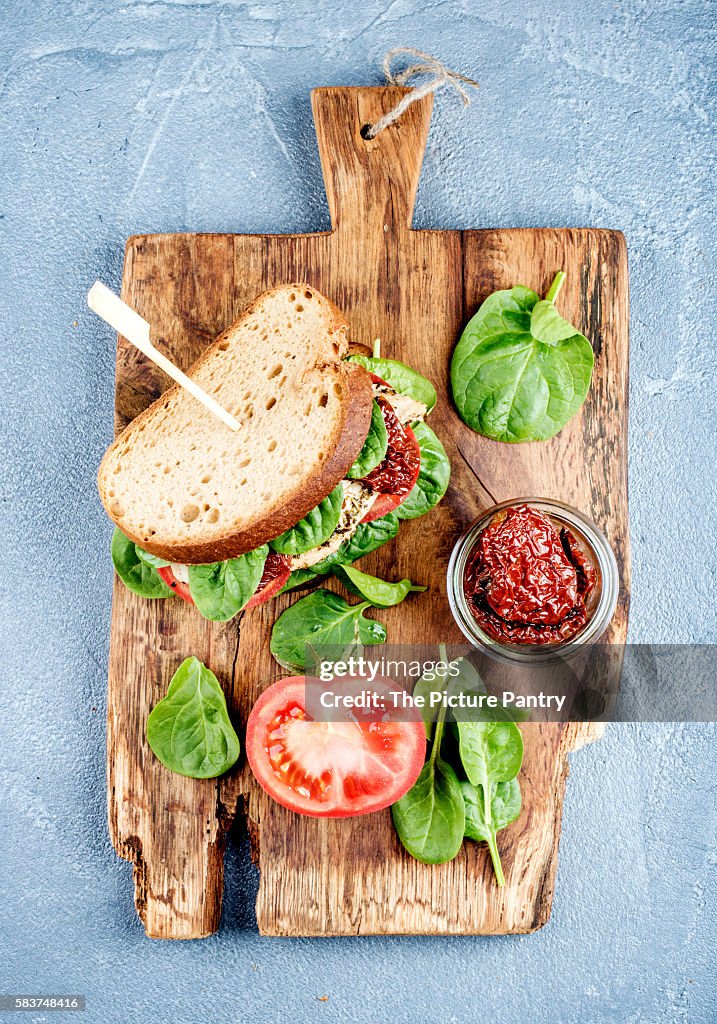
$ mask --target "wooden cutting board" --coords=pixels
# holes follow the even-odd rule
[[[494,502],[528,494],[557,498],[583,510],[604,529],[615,550],[623,577],[619,605],[607,638],[619,644],[626,636],[629,589],[627,486],[628,283],[625,241],[619,232],[583,229],[412,231],[410,224],[432,106],[431,96],[412,105],[398,122],[368,142],[360,129],[390,109],[405,92],[397,88],[332,88],[313,91],[312,104],[332,220],[332,232],[290,236],[197,234],[135,236],[127,242],[122,294],[151,323],[158,346],[184,368],[258,293],[279,283],[302,281],[319,288],[347,314],[357,343],[381,337],[383,354],[404,360],[435,382],[440,399],[429,420],[450,456],[454,477],[446,499],[427,518],[402,523],[399,538],[361,562],[367,571],[429,583],[429,592],[381,614],[392,643],[462,640],[446,603],[445,570],[453,542],[469,523]],[[137,909],[150,937],[195,938],[217,930],[221,911],[225,834],[238,812],[246,818],[261,879],[257,905],[259,929],[269,935],[452,934],[527,932],[546,923],[552,900],[568,752],[596,734],[587,726],[524,725],[525,759],[521,778],[524,806],[520,819],[500,836],[507,886],[497,889],[485,846],[468,842],[453,863],[430,867],[411,859],[396,840],[388,812],[342,821],[321,821],[293,815],[268,798],[255,783],[244,761],[221,780],[195,781],[170,773],[157,762],[144,740],[146,718],[183,658],[194,654],[215,670],[240,731],[258,694],[282,673],[269,655],[270,626],[297,594],[286,595],[227,624],[208,623],[182,601],[144,601],[114,582],[108,701],[108,795],[110,831],[117,853],[133,862]],[[462,327],[490,291],[522,283],[543,294],[560,267],[568,272],[559,308],[591,341],[597,355],[593,383],[585,407],[555,439],[544,443],[505,445],[476,436],[455,415],[447,391],[449,357]],[[116,429],[120,430],[169,384],[166,378],[120,337],[117,350]]]

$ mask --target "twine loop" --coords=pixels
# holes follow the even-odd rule
[[[451,86],[460,94],[464,106],[470,105],[470,97],[464,85],[478,87],[478,83],[472,79],[449,69],[441,61],[419,50],[409,47],[396,47],[387,52],[383,61],[383,70],[387,83],[391,85],[407,86],[411,80],[419,76],[431,75],[429,79],[421,85],[415,86],[389,111],[374,124],[365,127],[361,133],[365,139],[373,139],[382,131],[397,120],[411,104],[445,86]],[[394,74],[391,68],[392,59],[401,54],[407,54],[420,60],[401,71]]]

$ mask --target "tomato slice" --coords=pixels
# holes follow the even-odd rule
[[[309,816],[339,818],[360,815],[386,808],[401,798],[416,781],[424,764],[426,744],[425,728],[420,717],[405,721],[410,714],[404,708],[396,712],[387,694],[396,686],[385,680],[336,682],[331,687],[336,692],[345,685],[356,692],[366,689],[386,694],[386,711],[363,714],[356,709],[342,714],[338,721],[316,721],[306,710],[307,702],[317,706],[320,693],[325,689],[316,679],[294,676],[276,681],[259,697],[249,717],[246,734],[246,753],[253,773],[264,790],[278,802],[292,811]]]
[[[362,521],[370,522],[383,516],[400,505],[414,487],[420,471],[420,448],[413,432],[409,426],[403,426],[388,400],[380,397],[377,398],[387,429],[388,437],[388,448],[384,460],[364,478],[366,483],[378,492],[378,497]]]
[[[177,596],[191,604],[194,604],[190,591],[188,583],[178,580],[171,566],[159,567],[157,571],[160,577],[166,585],[173,589]]]
[[[290,561],[289,557],[272,552],[267,556],[262,577],[253,596],[246,605],[247,609],[263,604],[279,593],[287,581],[291,573]]]

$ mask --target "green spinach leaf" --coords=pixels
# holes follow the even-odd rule
[[[431,695],[447,692],[451,695],[462,693],[473,695],[482,695],[487,692],[479,674],[471,662],[462,657],[449,662],[445,645],[439,645],[440,656],[435,673],[425,674],[416,682],[413,692],[414,697],[421,695],[424,699],[425,703],[421,710],[428,739],[432,738],[434,722],[437,716],[435,710],[430,706]],[[452,710],[447,709],[442,712],[445,723],[453,723],[455,719]],[[448,728],[453,729],[455,725],[451,724]]]
[[[451,379],[454,400],[461,418],[474,430],[492,439],[509,442],[544,440],[554,436],[572,417],[584,402],[590,383],[594,359],[592,348],[588,340],[555,311],[555,299],[565,277],[560,270],[544,301],[524,286],[494,292],[484,302],[465,328],[452,356]]]
[[[417,422],[412,428],[420,448],[420,466],[419,475],[415,485],[404,501],[396,509],[397,516],[401,519],[412,519],[422,516],[432,509],[445,495],[450,480],[451,468],[449,460],[442,444],[431,428],[422,422]]]
[[[407,395],[426,405],[429,412],[435,406],[437,398],[435,389],[429,380],[408,366],[399,361],[370,356],[356,354],[349,356],[350,360],[358,363],[371,372],[382,378],[387,383],[398,393]]]
[[[519,818],[522,807],[520,785],[517,777],[509,781],[496,784],[493,789],[491,801],[491,826],[498,832]],[[484,792],[481,786],[473,786],[468,780],[461,783],[464,794],[466,809],[466,836],[476,841],[486,841],[485,831],[488,827],[485,816]]]
[[[393,822],[401,842],[411,855],[424,863],[437,864],[452,860],[460,849],[464,837],[465,813],[462,791],[456,773],[450,765],[438,756],[425,764],[414,786],[391,808]]]
[[[399,604],[412,592],[423,592],[428,588],[420,585],[415,585],[408,579],[404,579],[396,583],[392,583],[371,575],[364,573],[352,566],[334,566],[333,573],[353,595],[363,598],[375,607],[391,607]]]
[[[498,786],[508,784],[514,781],[521,767],[523,756],[523,743],[520,731],[514,722],[472,721],[458,723],[460,759],[469,781],[477,790],[475,801],[481,812],[485,835],[480,836],[488,842],[498,885],[504,885],[504,876],[494,833],[501,827],[493,818],[493,797],[496,796],[496,807],[499,817],[512,812],[515,806],[515,791],[498,790]],[[471,826],[477,834],[480,817],[476,810],[471,819]],[[519,788],[516,799],[520,800]]]
[[[428,741],[433,740],[433,731],[436,718],[440,717],[444,724],[448,718],[448,711],[439,704],[439,710],[437,716],[430,704],[432,694],[441,694],[448,690],[453,688],[453,678],[449,673],[449,664],[446,647],[443,643],[439,648],[439,658],[435,665],[435,671],[425,672],[416,682],[413,689],[413,698],[419,697],[423,698],[424,704],[419,709],[423,719]]]
[[[388,435],[385,421],[378,403],[374,400],[372,407],[371,421],[368,434],[361,451],[353,465],[348,471],[347,476],[352,479],[361,479],[373,470],[385,457],[388,445]]]
[[[558,271],[546,298],[537,302],[531,311],[530,330],[533,337],[546,344],[555,345],[559,342],[575,336],[576,332],[574,327],[557,312],[555,305],[555,299],[566,277],[564,271]]]
[[[213,621],[228,621],[241,611],[253,595],[263,574],[264,566],[268,553],[268,546],[264,546],[227,561],[200,565],[189,565],[188,570],[190,591],[196,607],[204,617]]]
[[[237,761],[240,751],[239,740],[229,718],[224,694],[214,674],[194,656],[185,660],[175,673],[169,685],[167,696],[154,707],[148,718],[146,732],[148,742],[156,757],[171,771],[194,778],[213,778],[224,773]]]
[[[399,528],[399,519],[393,511],[384,516],[368,523],[360,523],[353,535],[344,542],[336,552],[311,567],[311,571],[319,576],[332,571],[333,566],[337,564],[350,564],[373,551],[395,537]]]
[[[175,596],[173,590],[162,581],[153,565],[140,558],[136,545],[117,528],[114,529],[111,545],[111,555],[115,570],[129,590],[145,598],[166,598]]]
[[[517,725],[511,721],[461,721],[457,723],[459,737],[461,762],[468,778],[475,785],[482,784],[488,793],[493,783],[510,781],[517,775],[521,767],[523,756],[523,745],[522,736]]]
[[[463,781],[461,785],[465,808],[465,836],[475,841],[485,841],[488,845],[498,886],[504,886],[505,880],[497,844],[497,833],[516,820],[521,813],[521,793],[517,777],[509,781],[499,782],[493,786],[489,806],[486,805],[485,792],[483,786]]]
[[[338,523],[344,496],[344,489],[339,483],[333,491],[293,527],[270,542],[269,546],[278,553],[289,555],[298,555],[324,543],[334,531]]]
[[[286,583],[279,593],[284,593],[297,587],[309,582],[313,582],[317,580],[317,575],[307,568],[305,569],[297,569],[292,571]]]
[[[442,709],[436,721],[430,755],[415,784],[391,809],[394,826],[401,841],[410,854],[422,862],[436,864],[452,860],[457,854],[462,844],[465,831],[465,810],[463,794],[455,771],[450,764],[442,759],[440,751],[445,721],[445,710]],[[447,676],[443,676],[441,682],[445,688]],[[431,679],[427,686],[435,685]]]
[[[153,555],[136,545],[135,548],[137,556],[140,560],[150,566],[157,568],[165,567],[171,565],[170,561],[161,558],[157,556]]]
[[[441,703],[435,723],[428,702],[432,693],[455,692],[485,693],[485,689],[476,668],[467,660],[448,661],[445,645],[439,645],[441,669],[421,678],[414,688],[414,696],[423,695],[427,704],[422,710],[428,738],[432,740],[431,754],[416,784],[392,809],[395,827],[402,841],[412,855],[430,863],[439,863],[453,858],[459,850],[463,836],[488,843],[498,885],[505,881],[497,845],[497,832],[516,819],[520,812],[521,800],[517,777],[523,758],[522,736],[515,723],[489,720],[462,722],[445,727],[450,711]],[[454,729],[460,740],[456,748],[453,737]],[[458,771],[465,772],[468,782],[459,778]],[[459,825],[464,834],[458,835]]]
[[[386,639],[386,628],[380,623],[364,617],[363,611],[370,606],[368,601],[355,605],[350,605],[340,596],[325,589],[318,589],[297,601],[282,613],[273,626],[270,645],[271,653],[281,666],[292,671],[302,671],[306,666],[306,644],[318,650],[330,645],[343,648],[384,643]]]

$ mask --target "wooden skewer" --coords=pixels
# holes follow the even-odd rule
[[[89,307],[164,371],[169,376],[198,400],[227,426],[234,431],[239,430],[242,424],[176,366],[153,345],[150,339],[150,324],[102,283],[97,280],[89,290],[87,299]]]

